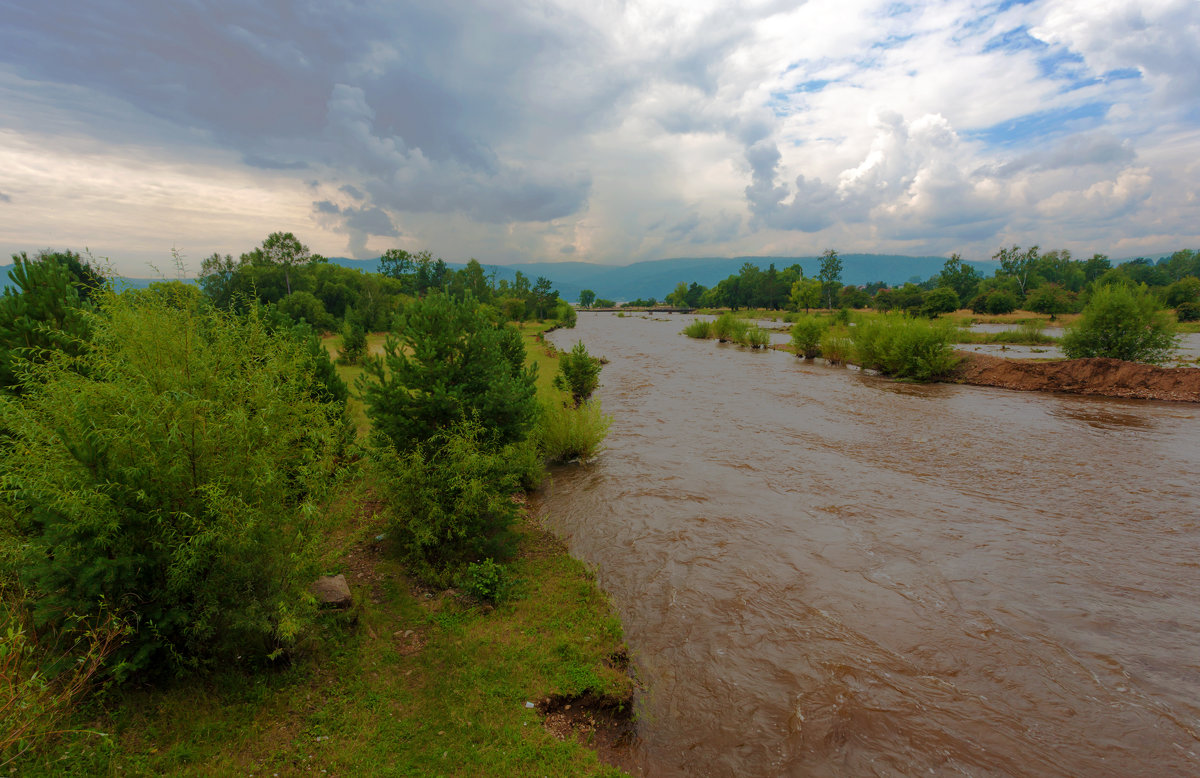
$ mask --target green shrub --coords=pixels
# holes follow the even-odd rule
[[[316,575],[316,520],[334,471],[334,455],[343,441],[344,407],[315,400],[307,344],[288,332],[274,331],[259,317],[173,307],[160,296],[108,297],[92,320],[93,338],[89,350],[78,359],[59,353],[31,374],[22,403],[0,399],[0,424],[15,435],[13,445],[0,449],[0,470],[5,476],[0,497],[26,543],[20,572],[37,626],[64,628],[73,617],[94,622],[103,611],[125,620],[132,630],[118,654],[117,675],[147,669],[180,670],[243,658],[251,662],[276,657],[299,639],[315,610],[307,588]]]
[[[815,317],[805,316],[797,321],[791,329],[792,346],[797,356],[802,356],[807,359],[813,359],[821,354],[820,342],[828,328],[825,323]]]
[[[850,338],[836,331],[827,327],[820,337],[819,348],[821,355],[829,365],[842,365],[848,363],[853,353],[853,346]]]
[[[468,564],[460,585],[467,594],[481,601],[496,604],[506,599],[511,585],[506,568],[489,557],[480,562]]]
[[[960,304],[958,294],[951,287],[941,287],[928,291],[923,296],[920,310],[922,315],[931,318],[936,318],[939,314],[955,312]]]
[[[1200,320],[1200,303],[1194,302],[1182,303],[1176,308],[1177,320],[1180,322],[1190,322]]]
[[[712,335],[720,341],[725,342],[732,340],[736,340],[736,335],[739,331],[739,325],[744,327],[744,323],[736,317],[729,311],[720,315],[717,319],[712,322]]]
[[[540,446],[545,457],[554,462],[577,460],[585,461],[594,457],[601,451],[603,441],[611,423],[611,418],[603,414],[600,403],[593,399],[576,407],[564,406],[549,406],[544,409],[539,432]]]
[[[856,362],[863,367],[874,369],[890,376],[920,381],[935,380],[950,374],[958,360],[953,354],[954,328],[949,325],[917,319],[888,316],[861,323],[851,333]]]
[[[690,338],[705,339],[714,337],[713,329],[713,322],[705,320],[696,320],[685,327],[683,334]]]
[[[1105,357],[1138,362],[1159,363],[1167,360],[1175,347],[1174,324],[1167,313],[1145,287],[1130,287],[1123,284],[1096,285],[1080,320],[1066,332],[1062,340],[1062,348],[1068,358]]]
[[[752,326],[747,329],[744,338],[744,344],[756,349],[769,346],[771,341],[771,335],[769,331],[757,326]]]
[[[830,318],[831,323],[836,325],[847,326],[851,323],[851,313],[848,308],[842,307],[833,312]]]
[[[366,360],[359,384],[376,435],[400,449],[409,449],[466,419],[477,419],[497,447],[524,439],[535,422],[538,407],[536,399],[536,366],[525,367],[525,349],[520,333],[509,325],[497,323],[470,295],[461,301],[437,292],[411,303],[398,318],[396,335],[387,339],[382,358]]]
[[[555,319],[561,327],[572,329],[576,327],[577,323],[577,313],[575,309],[571,304],[561,300],[556,307]]]
[[[350,308],[347,312],[341,331],[342,337],[342,343],[339,353],[338,361],[342,364],[353,365],[358,364],[367,353],[367,333],[365,328],[354,311]]]
[[[472,421],[463,421],[445,429],[404,453],[387,446],[377,450],[372,459],[392,538],[400,555],[419,578],[439,586],[449,586],[462,572],[468,563],[482,558],[506,556],[511,547],[511,527],[517,516],[518,505],[511,498],[519,489],[521,475],[508,446],[497,450],[490,446],[487,429]]]
[[[573,402],[576,406],[591,396],[599,384],[599,375],[601,371],[601,361],[591,356],[581,340],[570,351],[559,358],[559,372],[554,379],[554,386],[571,394]]]

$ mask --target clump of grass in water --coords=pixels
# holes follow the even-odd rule
[[[844,365],[848,362],[853,352],[853,345],[850,338],[832,329],[827,328],[820,336],[818,348],[822,357],[831,365]]]
[[[682,331],[687,337],[701,339],[708,339],[714,337],[713,328],[713,323],[706,320],[695,320]]]
[[[888,316],[861,323],[852,330],[851,335],[855,360],[860,365],[894,377],[922,381],[936,380],[949,374],[957,363],[957,359],[953,354],[954,328],[946,324],[919,319]]]
[[[732,340],[736,340],[739,326],[744,327],[745,323],[738,319],[729,311],[720,315],[712,324],[712,335],[717,338],[720,342],[726,342]]]
[[[822,354],[821,340],[829,328],[820,320],[811,316],[805,316],[797,321],[791,329],[792,345],[796,356],[802,356],[807,359],[812,359]]]
[[[769,345],[771,337],[769,331],[757,326],[752,326],[747,329],[741,342],[755,349],[763,348]]]
[[[545,407],[538,431],[538,441],[541,449],[548,460],[555,462],[578,460],[585,461],[598,455],[612,420],[602,412],[599,401],[594,399],[581,403],[578,407],[562,406]]]

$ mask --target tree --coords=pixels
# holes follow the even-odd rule
[[[241,316],[187,303],[169,287],[146,294],[107,295],[91,318],[94,334],[88,350],[77,358],[58,352],[29,376],[21,401],[0,398],[0,424],[13,434],[16,445],[0,448],[1,498],[24,532],[20,575],[39,623],[66,627],[71,615],[95,619],[108,612],[124,616],[133,629],[118,656],[121,673],[146,669],[179,670],[242,658],[265,662],[298,641],[314,610],[307,588],[316,572],[314,522],[334,470],[345,406],[315,400],[305,344],[285,331],[272,331],[258,315]]]
[[[1179,280],[1167,287],[1165,299],[1166,303],[1169,307],[1177,307],[1184,304],[1200,301],[1200,278],[1189,276]]]
[[[552,282],[546,277],[539,275],[531,292],[532,301],[535,317],[539,319],[544,319],[551,315],[555,309],[557,302],[557,293],[552,287]]]
[[[1001,248],[992,258],[1000,261],[1001,269],[997,271],[997,275],[1007,275],[1016,281],[1019,288],[1020,295],[1024,297],[1030,276],[1038,259],[1039,246],[1033,246],[1022,253],[1019,246],[1014,245],[1010,248]]]
[[[496,445],[524,440],[536,417],[536,366],[524,367],[525,350],[519,331],[491,319],[472,297],[459,300],[435,292],[410,304],[398,319],[395,331],[386,341],[382,358],[367,359],[358,384],[377,432],[402,451],[410,449],[452,425],[465,420],[476,420]]]
[[[308,263],[312,258],[309,248],[303,244],[290,232],[273,232],[263,242],[261,246],[262,255],[268,263],[281,266],[284,270],[288,295],[291,294],[290,274],[291,268]]]
[[[414,269],[415,263],[413,255],[405,250],[397,248],[388,248],[379,259],[379,273],[402,282],[407,292],[411,293],[415,291]]]
[[[972,266],[965,263],[959,254],[955,253],[945,262],[942,270],[937,278],[937,285],[952,288],[956,293],[960,301],[969,300],[974,297],[976,289],[983,276]]]
[[[1090,301],[1084,309],[1082,317],[1074,327],[1069,328],[1062,341],[1063,352],[1070,358],[1103,357],[1140,362],[1159,363],[1168,359],[1175,346],[1174,324],[1166,312],[1144,286],[1132,287],[1120,283],[1094,287]]]
[[[596,299],[596,293],[590,289],[585,289],[580,291],[579,300],[581,307],[588,308],[592,307]]]
[[[921,306],[921,313],[930,318],[935,318],[942,313],[952,313],[958,309],[960,302],[957,293],[951,288],[946,285],[924,293]]]
[[[560,369],[554,380],[555,387],[570,393],[575,407],[588,399],[598,386],[601,366],[600,360],[591,356],[581,340],[569,352],[560,358],[559,365]]]
[[[802,307],[807,315],[810,309],[819,305],[821,294],[821,284],[819,280],[801,278],[794,283],[791,289],[790,299],[791,303],[798,311]]]
[[[1075,303],[1075,295],[1056,283],[1048,283],[1038,287],[1031,292],[1025,302],[1025,309],[1035,312],[1049,314],[1052,321],[1056,319],[1058,314],[1071,311]]]
[[[840,284],[843,266],[836,250],[828,248],[822,255],[818,276],[828,309],[833,309],[833,296]]]
[[[687,299],[688,287],[687,283],[680,281],[677,285],[673,292],[668,295],[665,300],[667,304],[678,307],[683,307],[687,306]]]
[[[82,353],[90,336],[90,328],[85,312],[92,307],[84,293],[92,294],[85,281],[95,275],[88,266],[86,272],[73,273],[63,254],[43,252],[32,260],[23,252],[12,256],[14,265],[8,273],[13,286],[5,289],[0,299],[0,392],[20,393],[22,389],[19,377],[22,365],[46,361],[55,352],[77,355]]]

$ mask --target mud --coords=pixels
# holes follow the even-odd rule
[[[1186,402],[1200,402],[1200,368],[1181,367],[1165,368],[1113,359],[1092,358],[1047,362],[1007,359],[959,350],[958,355],[964,358],[951,381],[958,383],[1025,391],[1047,391],[1120,398]]]

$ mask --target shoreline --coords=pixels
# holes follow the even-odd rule
[[[994,387],[1020,391],[1044,391],[1119,398],[1176,402],[1200,402],[1200,368],[1186,367],[1167,368],[1107,358],[1089,358],[1055,361],[1039,361],[1005,358],[963,351],[955,351],[962,360],[945,382],[969,385]]]

